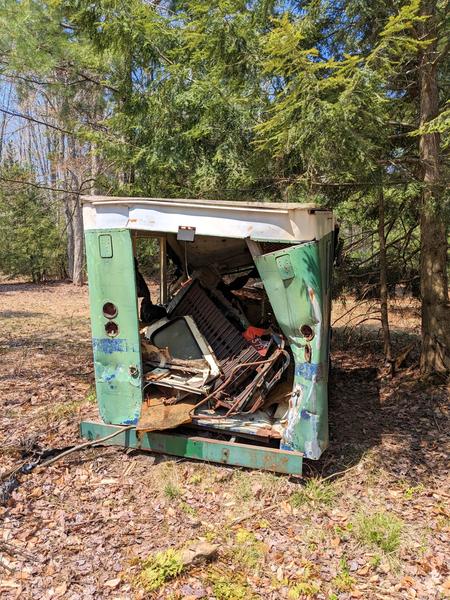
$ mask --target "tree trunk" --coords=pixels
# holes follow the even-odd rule
[[[383,188],[381,184],[378,193],[378,218],[379,256],[380,273],[379,277],[380,287],[380,307],[384,354],[386,363],[389,363],[391,368],[391,375],[393,375],[393,367],[391,343],[388,312],[388,298],[387,275],[386,241],[385,232],[385,201]]]
[[[60,141],[59,164],[59,179],[67,192],[64,194],[63,201],[66,237],[67,267],[67,274],[69,279],[73,279],[74,255],[74,242],[73,219],[73,208],[71,205],[71,196],[69,192],[69,184],[66,166],[67,152],[67,139],[65,135],[61,133]]]
[[[450,310],[448,294],[447,260],[447,229],[440,205],[441,184],[440,139],[439,133],[421,134],[419,145],[424,187],[423,188],[420,225],[421,231],[421,264],[420,268],[422,311],[422,345],[420,366],[423,373],[447,373],[450,369]],[[437,35],[435,23],[436,2],[427,0],[422,3],[422,14],[430,17],[423,22],[424,33],[431,42],[423,51],[419,69],[420,97],[420,122],[421,126],[437,116],[439,111],[438,78],[436,57],[437,51]]]
[[[98,176],[99,172],[99,157],[98,157],[96,144],[93,142],[90,149],[91,169],[91,178],[92,180],[90,190],[90,195],[96,195],[98,191],[97,189],[96,180]]]
[[[70,195],[66,194],[64,198],[64,211],[66,223],[67,254],[67,271],[69,279],[73,279],[74,257],[74,239],[73,222],[73,218],[71,206],[70,201]]]
[[[2,119],[0,129],[0,162],[3,157],[3,151],[5,146],[5,142],[6,138],[5,137],[7,122],[7,114],[2,112]],[[6,109],[10,109],[10,104],[12,93],[12,87],[13,86],[9,85],[6,92],[5,86],[3,89],[2,101],[2,105],[6,107]]]
[[[73,212],[73,233],[74,249],[73,272],[72,280],[75,285],[83,285],[84,281],[84,236],[81,201],[79,194],[75,194],[73,202],[74,209]]]
[[[76,285],[83,285],[84,281],[84,236],[82,210],[80,196],[80,183],[78,174],[76,173],[78,153],[77,143],[74,138],[69,138],[69,153],[72,160],[71,183],[72,194],[71,195],[72,217],[73,239],[73,265],[72,282]]]

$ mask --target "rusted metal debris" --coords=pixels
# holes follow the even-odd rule
[[[143,406],[141,417],[136,428],[140,432],[159,431],[176,428],[181,425],[191,422],[191,412],[194,406],[193,401],[181,401],[174,404],[165,404],[160,397],[147,399]]]
[[[208,341],[218,359],[222,373],[216,381],[208,401],[214,400],[216,408],[223,407],[229,410],[228,414],[243,412],[253,412],[262,406],[265,397],[289,363],[289,355],[284,350],[284,344],[280,338],[278,347],[273,341],[273,352],[269,360],[265,361],[257,346],[246,338],[232,322],[226,318],[221,310],[209,296],[198,281],[193,281],[188,289],[184,290],[182,298],[176,305],[172,314],[177,315],[183,313],[192,315],[199,329]],[[269,386],[264,385],[269,377],[273,383]],[[272,373],[272,367],[277,367],[276,372]],[[284,361],[278,361],[282,354]]]
[[[145,364],[151,369],[144,375],[150,389],[146,404],[152,409],[148,415],[145,410],[138,424],[138,429],[149,431],[172,428],[189,421],[193,418],[196,409],[206,405],[218,413],[210,416],[202,415],[202,419],[223,419],[232,415],[253,413],[262,407],[270,391],[280,379],[290,362],[290,356],[284,348],[284,340],[266,330],[250,327],[244,332],[240,331],[236,323],[226,316],[227,306],[223,308],[218,305],[217,296],[211,297],[197,279],[193,280],[179,293],[168,312],[168,320],[163,320],[150,328],[146,334],[149,339],[143,342]],[[169,346],[160,348],[155,345],[159,331],[180,319],[188,319],[184,332],[189,338],[175,340],[180,346],[192,344],[191,334],[197,332],[196,340],[203,352],[184,360],[172,356]],[[161,385],[179,390],[177,395],[169,397],[159,389]],[[173,336],[158,336],[172,344],[172,352],[177,351],[177,347],[173,345]],[[217,371],[204,372],[209,363],[220,367]],[[196,402],[192,402],[193,394],[197,395]],[[179,391],[187,393],[188,397],[180,395]]]

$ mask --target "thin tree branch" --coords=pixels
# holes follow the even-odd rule
[[[83,181],[79,189],[77,190],[73,190],[62,188],[58,188],[54,187],[23,180],[7,178],[3,176],[0,176],[0,181],[18,184],[32,187],[34,188],[63,193],[68,194],[80,194],[83,189],[83,185],[92,180],[90,179]]]
[[[0,106],[0,111],[11,116],[28,120],[28,121],[43,125],[50,128],[60,132],[70,135],[76,135],[76,133],[46,122],[28,115],[27,115],[13,111],[8,110]]]

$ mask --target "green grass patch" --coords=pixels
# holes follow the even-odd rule
[[[320,585],[313,581],[309,582],[304,581],[297,583],[292,587],[291,587],[288,593],[288,600],[297,600],[304,597],[308,598],[315,597],[320,591]]]
[[[188,483],[191,484],[196,485],[200,484],[203,480],[203,478],[201,474],[199,473],[195,473],[189,478]]]
[[[188,502],[181,501],[180,506],[181,510],[188,515],[193,517],[197,515],[198,514],[198,510],[187,503]]]
[[[47,420],[61,420],[65,418],[71,417],[77,414],[82,406],[86,403],[86,399],[82,398],[84,399],[63,402],[47,407],[45,411],[44,418]]]
[[[212,582],[214,597],[218,600],[251,600],[254,596],[246,583],[242,581],[231,580],[226,577],[219,577]]]
[[[336,524],[333,528],[335,535],[340,538],[341,541],[348,541],[350,538],[354,527],[352,523],[347,523],[344,527],[337,525]]]
[[[235,538],[235,544],[234,544],[231,552],[233,561],[238,565],[243,566],[250,570],[255,570],[265,557],[266,547],[264,543],[259,541],[253,533],[241,527],[236,533]]]
[[[301,568],[297,574],[295,583],[290,588],[288,594],[288,600],[297,600],[301,598],[314,598],[320,592],[321,586],[317,567],[310,561],[304,561]]]
[[[377,569],[380,565],[382,561],[382,557],[378,554],[375,554],[370,560],[369,564],[373,569]]]
[[[185,480],[182,475],[177,464],[178,463],[168,460],[155,465],[154,469],[150,470],[149,477],[151,483],[158,495],[163,496],[170,501],[175,501],[181,498],[184,492],[180,482]]]
[[[340,559],[339,566],[339,571],[335,578],[333,579],[332,583],[334,588],[339,592],[347,592],[351,591],[357,581],[350,575],[347,559],[344,557]]]
[[[305,525],[302,536],[303,542],[307,547],[310,551],[314,551],[326,544],[329,536],[329,532],[324,529],[323,526],[315,526],[309,519],[305,519],[304,525]]]
[[[220,536],[216,529],[215,528],[207,532],[203,535],[208,542],[212,543],[216,542],[220,540]]]
[[[91,386],[89,389],[85,399],[86,402],[91,404],[95,404],[96,402],[96,390],[95,386]]]
[[[354,529],[357,539],[366,545],[379,550],[386,554],[393,554],[397,552],[401,546],[402,536],[404,525],[403,521],[393,514],[386,512],[377,512],[370,515],[360,514],[356,521]]]
[[[240,500],[245,502],[249,500],[253,497],[250,479],[248,473],[244,473],[240,471],[236,471],[233,476],[233,487],[234,495]]]
[[[159,589],[163,584],[177,576],[183,571],[183,565],[180,557],[180,553],[173,549],[168,549],[144,560],[141,564],[142,569],[138,576],[137,581],[140,586],[147,592],[153,592]]]
[[[166,497],[170,500],[173,500],[179,498],[182,494],[182,492],[180,488],[172,481],[167,481],[167,482],[164,487],[163,492]]]
[[[328,506],[332,504],[336,496],[336,491],[332,485],[317,478],[313,478],[308,480],[303,488],[293,493],[290,498],[291,505],[295,508],[298,508],[306,504],[310,504],[314,506],[324,505]]]
[[[425,489],[423,484],[420,484],[416,486],[405,487],[404,494],[405,499],[410,500],[411,500],[415,497],[421,494],[424,490]]]

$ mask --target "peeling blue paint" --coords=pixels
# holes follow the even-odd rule
[[[93,338],[93,345],[94,351],[98,351],[107,354],[111,354],[114,352],[127,352],[127,340],[120,338]]]
[[[297,363],[295,370],[295,375],[300,376],[307,380],[312,381],[314,378],[314,381],[318,381],[323,377],[322,370],[322,364],[316,364],[304,362],[305,363]]]
[[[122,425],[135,425],[138,423],[140,415],[140,413],[132,419],[128,419],[121,422]]]
[[[280,449],[282,450],[293,451],[295,450],[293,446],[290,444],[284,441],[281,441],[280,444]]]

